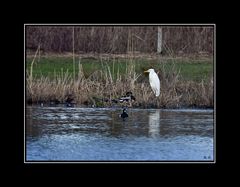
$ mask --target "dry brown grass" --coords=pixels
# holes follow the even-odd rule
[[[120,75],[119,72],[113,72],[107,64],[102,64],[102,69],[94,72],[87,78],[84,75],[84,71],[79,60],[79,72],[76,72],[77,78],[73,79],[71,75],[67,71],[56,74],[53,80],[51,80],[47,77],[42,77],[39,79],[33,78],[31,72],[27,72],[26,89],[27,100],[34,103],[43,102],[48,102],[51,100],[57,100],[64,103],[67,95],[72,94],[74,97],[74,101],[79,105],[93,105],[101,107],[111,106],[114,103],[101,101],[102,99],[106,99],[110,100],[118,98],[122,96],[129,91],[133,92],[134,96],[136,97],[136,101],[132,103],[132,107],[153,108],[167,108],[190,107],[213,107],[213,84],[211,78],[209,81],[205,82],[182,81],[179,77],[179,72],[173,67],[170,71],[166,72],[163,64],[160,72],[158,72],[161,80],[161,92],[160,97],[155,97],[151,89],[148,81],[148,77],[143,78],[145,81],[138,81],[139,77],[144,75],[135,73],[135,67],[134,63],[131,63],[127,66],[125,75]],[[113,79],[113,75],[116,75],[116,80]]]

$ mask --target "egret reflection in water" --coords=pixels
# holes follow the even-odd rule
[[[157,110],[153,113],[150,113],[149,116],[149,136],[153,137],[154,138],[158,137],[160,133],[160,112],[161,111]]]
[[[119,118],[120,110],[111,108],[82,108],[60,107],[39,107],[31,106],[27,108],[26,117],[26,140],[25,144],[26,152],[26,161],[86,161],[168,161],[175,160],[190,161],[210,161],[214,159],[213,122],[213,111],[195,110],[190,110],[140,109],[133,109],[129,110],[129,119],[124,122]]]

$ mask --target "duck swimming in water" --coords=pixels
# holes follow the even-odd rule
[[[124,108],[122,113],[123,114],[119,115],[123,120],[124,122],[125,120],[128,116],[127,112],[125,111],[128,109]]]

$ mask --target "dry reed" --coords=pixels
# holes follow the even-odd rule
[[[57,100],[64,104],[66,96],[70,94],[74,96],[74,101],[79,105],[97,106],[101,107],[112,106],[113,102],[106,102],[123,96],[127,91],[132,91],[137,100],[132,103],[132,107],[153,108],[168,108],[191,107],[213,107],[213,84],[211,80],[199,82],[185,81],[181,80],[179,74],[176,70],[173,65],[171,70],[166,71],[163,63],[161,70],[157,71],[161,80],[161,92],[160,97],[155,97],[151,89],[148,81],[148,77],[141,78],[141,80],[137,80],[144,74],[137,74],[135,71],[135,62],[129,63],[128,62],[125,74],[120,76],[119,69],[115,72],[110,68],[108,64],[102,64],[102,69],[95,71],[87,78],[84,75],[84,71],[81,63],[81,59],[79,59],[79,72],[77,72],[77,78],[73,79],[73,77],[68,71],[55,74],[54,78],[50,80],[48,77],[34,78],[32,76],[32,72],[27,72],[27,94],[27,100],[33,103],[44,102],[49,102],[52,100]]]

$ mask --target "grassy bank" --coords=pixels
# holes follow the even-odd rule
[[[97,58],[75,58],[74,64],[72,57],[51,56],[53,57],[47,57],[35,58],[33,63],[33,57],[27,58],[26,69],[26,82],[27,100],[35,103],[41,101],[47,102],[51,100],[57,100],[61,102],[65,101],[67,95],[72,94],[77,104],[93,105],[102,107],[112,105],[112,103],[103,101],[102,99],[109,100],[123,96],[128,91],[132,91],[136,99],[132,107],[161,108],[192,107],[213,107],[213,63],[211,59],[193,59],[187,58],[163,59],[146,59],[142,58],[138,59],[126,58],[128,59],[118,58]],[[148,76],[142,72],[152,66],[160,77],[161,83],[161,95],[157,99],[153,94],[149,84]]]
[[[190,59],[186,58],[166,59],[136,59],[132,60],[124,59],[97,59],[85,58],[81,59],[77,58],[76,59],[73,67],[73,61],[72,57],[53,57],[42,57],[34,61],[36,61],[33,65],[33,76],[39,78],[42,76],[52,78],[57,74],[67,72],[73,76],[73,71],[78,72],[79,70],[79,60],[84,70],[84,73],[87,79],[93,72],[103,69],[103,66],[107,65],[112,71],[112,75],[114,79],[117,71],[122,75],[124,75],[126,71],[127,66],[133,62],[135,63],[135,69],[136,73],[142,73],[143,70],[147,68],[154,67],[155,69],[160,71],[164,65],[165,71],[169,71],[174,65],[176,70],[180,72],[180,78],[183,80],[201,81],[203,79],[207,79],[212,74],[213,70],[213,63],[212,59]],[[32,63],[33,57],[27,59],[26,67],[29,72]]]

